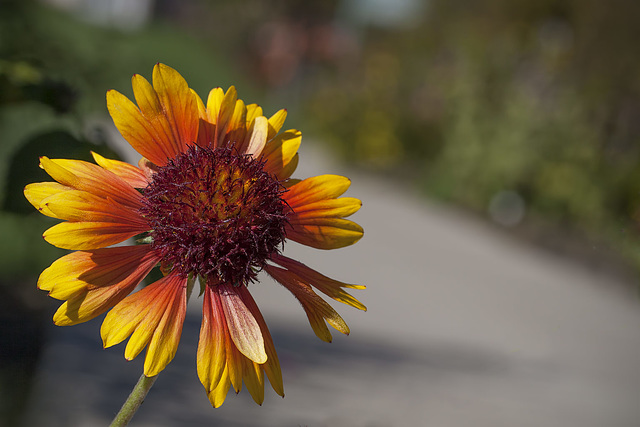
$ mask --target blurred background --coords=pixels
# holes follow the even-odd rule
[[[97,320],[75,328],[55,328],[50,319],[58,303],[34,287],[40,271],[65,252],[45,244],[40,234],[53,223],[33,210],[21,194],[25,184],[49,179],[38,167],[38,156],[90,159],[89,151],[136,162],[108,118],[104,95],[112,87],[131,97],[130,76],[137,72],[150,79],[153,64],[161,61],[177,69],[203,98],[212,87],[236,85],[243,100],[260,103],[268,114],[287,107],[287,127],[303,130],[302,162],[295,176],[344,172],[355,182],[348,195],[364,199],[364,209],[354,217],[368,232],[360,244],[337,253],[318,253],[293,246],[302,261],[334,278],[369,285],[357,295],[371,309],[365,315],[340,307],[354,335],[325,346],[316,340],[294,300],[269,284],[255,289],[280,353],[288,397],[282,401],[268,395],[263,408],[249,407],[248,396],[230,396],[222,409],[212,410],[196,378],[194,357],[200,310],[193,306],[179,355],[153,390],[133,425],[202,425],[216,419],[224,425],[456,426],[461,425],[640,426],[640,343],[637,280],[640,269],[640,61],[640,3],[631,1],[553,0],[312,0],[308,1],[102,0],[0,0],[0,425],[106,425],[118,409],[141,372],[140,360],[125,364],[121,347],[102,351]]]

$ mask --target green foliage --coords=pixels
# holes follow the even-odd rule
[[[41,237],[42,232],[55,222],[41,216],[25,200],[22,191],[26,183],[50,180],[38,166],[38,158],[44,155],[55,158],[73,158],[91,161],[90,151],[95,151],[110,158],[118,158],[104,143],[104,132],[92,125],[92,117],[106,117],[105,92],[114,88],[132,97],[130,77],[137,72],[150,79],[153,65],[159,61],[175,67],[189,80],[191,86],[205,98],[213,82],[221,85],[242,84],[241,79],[227,62],[220,60],[218,50],[212,48],[210,43],[171,25],[155,22],[141,30],[125,32],[114,28],[97,27],[32,0],[5,0],[0,7],[0,151],[0,242],[0,282],[18,277],[34,277],[62,252],[46,244]]]
[[[499,0],[453,1],[431,1],[420,23],[411,27],[386,30],[367,28],[360,56],[348,63],[349,73],[325,72],[308,104],[309,116],[316,120],[315,129],[334,142],[334,147],[347,159],[373,169],[395,171],[410,177],[430,194],[485,213],[493,197],[501,191],[516,191],[526,202],[528,216],[595,239],[607,240],[640,265],[640,239],[630,239],[626,231],[634,227],[640,194],[640,53],[633,42],[640,37],[640,4],[617,1],[612,3],[551,0],[538,2]]]

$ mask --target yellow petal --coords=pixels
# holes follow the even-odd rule
[[[72,221],[105,222],[124,225],[129,225],[143,231],[147,227],[144,220],[137,211],[126,207],[112,200],[107,200],[84,191],[75,190],[63,191],[44,199],[40,205],[45,207],[57,218]]]
[[[331,334],[326,326],[325,321],[339,331],[347,335],[350,331],[346,323],[340,315],[325,301],[314,292],[311,287],[294,274],[278,267],[270,266],[266,266],[265,269],[277,282],[281,284],[291,292],[301,304],[316,335],[324,341],[331,342],[332,338]]]
[[[242,368],[243,375],[242,373],[243,380],[254,401],[260,406],[264,400],[264,374],[259,364],[252,362],[248,359],[244,358]]]
[[[259,326],[253,315],[244,303],[233,285],[221,284],[215,288],[219,293],[226,319],[230,335],[236,347],[244,356],[257,363],[261,364],[267,362],[267,356],[264,345],[264,340]]]
[[[54,317],[54,323],[61,326],[78,324],[89,320],[105,312],[126,297],[149,272],[160,259],[152,250],[149,245],[140,245],[100,249],[89,252],[75,252],[59,259],[42,273],[38,281],[38,288],[50,290],[49,296],[60,299],[69,299],[57,311]]]
[[[79,324],[91,320],[107,311],[131,293],[138,283],[132,283],[128,286],[116,286],[105,288],[100,288],[89,291],[85,290],[78,295],[72,297],[61,305],[55,313],[53,317],[54,324],[58,326],[69,326]]]
[[[289,130],[278,135],[266,143],[262,152],[262,157],[265,162],[264,170],[277,176],[279,179],[283,179],[283,170],[293,161],[296,156],[301,143],[302,136],[301,132],[294,130]]]
[[[198,135],[198,142],[199,146],[216,148],[218,143],[218,125],[221,119],[220,115],[223,101],[225,99],[225,95],[222,89],[218,87],[210,91],[208,96],[206,109],[197,96],[200,120]],[[228,117],[223,117],[222,120],[228,120]]]
[[[300,218],[292,217],[286,229],[287,238],[302,244],[319,249],[335,249],[345,247],[356,243],[363,235],[363,228],[356,223],[349,220],[338,218]]]
[[[242,389],[242,361],[247,358],[238,350],[230,336],[225,342],[226,346],[225,352],[227,359],[226,363],[229,380],[237,395]],[[229,332],[228,327],[226,332]]]
[[[190,89],[193,96],[196,102],[199,118],[204,119],[206,119],[206,108],[202,100],[198,94],[192,89]]]
[[[109,90],[106,95],[108,111],[117,129],[130,145],[140,154],[154,163],[161,166],[165,164],[168,158],[172,157],[173,151],[172,145],[167,146],[164,138],[162,138],[158,131],[140,111],[136,105],[125,96],[116,90]]]
[[[213,139],[213,136],[215,132],[215,125],[209,121],[207,109],[201,99],[196,92],[192,90],[193,95],[196,100],[199,116],[199,125],[197,137],[197,145],[203,147],[209,147]]]
[[[56,312],[53,319],[55,324],[59,326],[64,326],[73,325],[85,322],[94,318],[102,314],[117,304],[133,291],[140,282],[149,272],[157,262],[157,259],[146,264],[142,264],[140,269],[126,278],[119,282],[105,287],[94,288],[90,287],[85,288],[81,293],[73,296],[60,307]]]
[[[225,94],[222,88],[218,87],[211,90],[208,96],[207,103],[207,117],[209,122],[214,125],[218,125],[218,120],[222,106],[223,101],[225,98]]]
[[[61,159],[50,159],[46,157],[40,157],[41,165],[49,175],[61,184],[80,190],[88,192],[105,199],[111,199],[126,206],[138,209],[141,205],[141,195],[132,186],[128,184],[113,173],[104,169],[97,165],[87,162],[77,160]]]
[[[186,279],[178,288],[175,296],[169,305],[157,327],[154,332],[145,357],[144,372],[145,376],[154,376],[161,372],[174,357],[176,353],[179,343],[186,312],[187,299],[186,298]]]
[[[216,124],[216,132],[214,136],[213,147],[217,147],[221,146],[225,143],[224,138],[226,134],[229,122],[233,116],[236,108],[237,92],[234,86],[231,86],[224,95],[217,113],[215,122]],[[214,102],[218,102],[216,98]]]
[[[128,163],[110,159],[108,159],[94,152],[90,152],[97,164],[103,168],[115,174],[134,188],[145,188],[148,184],[147,178],[144,172],[138,168]]]
[[[246,107],[243,100],[237,99],[233,111],[233,113],[227,125],[227,133],[228,133],[239,128],[246,128]]]
[[[166,134],[171,136],[170,140],[176,149],[176,154],[184,152],[188,144],[192,144],[196,141],[198,128],[198,114],[196,101],[185,79],[175,70],[159,62],[153,69],[153,86],[156,91],[162,107],[158,122],[164,124]]]
[[[246,121],[246,108],[243,100],[237,99],[233,113],[226,126],[227,127],[219,126],[217,130],[219,134],[217,146],[233,147],[240,153],[244,152],[248,143]]]
[[[295,212],[298,207],[315,202],[323,200],[336,198],[343,194],[350,186],[350,180],[346,177],[335,175],[322,175],[305,179],[290,187],[288,192],[285,193],[283,197]]]
[[[116,244],[147,230],[135,226],[101,222],[63,222],[52,227],[45,231],[43,235],[44,239],[49,243],[62,249],[83,250],[98,249]]]
[[[284,267],[288,270],[292,272],[306,283],[311,285],[323,293],[337,301],[350,305],[361,310],[366,310],[366,308],[362,303],[341,288],[364,289],[367,287],[360,285],[349,284],[335,280],[323,275],[300,262],[279,254],[274,254],[271,258],[272,261]]]
[[[169,275],[129,296],[119,303],[107,314],[101,328],[101,333],[105,348],[122,342],[131,334],[129,341],[125,349],[125,357],[130,360],[136,357],[145,346],[149,345],[145,359],[144,374],[148,376],[157,375],[174,357],[179,341],[186,311],[186,278],[182,278],[176,275]]]
[[[162,166],[171,158],[184,151],[187,145],[196,142],[198,127],[198,111],[197,102],[186,82],[178,72],[163,64],[157,64],[153,71],[153,88],[143,76],[133,75],[132,84],[139,108],[123,95],[114,90],[107,92],[107,104],[114,123],[125,139],[141,154],[157,165]]]
[[[275,173],[277,180],[283,181],[289,178],[295,171],[298,165],[299,160],[299,156],[297,152],[290,162],[284,165],[281,171]]]
[[[211,403],[214,408],[219,408],[224,402],[228,393],[229,388],[231,384],[227,370],[226,368],[216,388],[209,392],[208,393],[208,397]]]
[[[266,143],[267,139],[267,129],[268,123],[266,117],[260,116],[254,120],[250,138],[248,145],[244,151],[244,153],[253,157],[256,158],[260,155]]]
[[[78,188],[81,180],[73,173],[60,165],[56,162],[52,160],[45,156],[41,156],[40,159],[40,167],[46,171],[49,175],[61,184],[70,187],[74,188]],[[81,165],[80,161],[77,161],[79,166]]]
[[[199,378],[205,389],[209,392],[216,388],[220,381],[226,366],[225,338],[227,334],[224,323],[224,313],[221,305],[218,299],[214,298],[210,286],[205,287],[203,306],[203,316],[197,352],[197,370]]]
[[[40,183],[33,183],[26,186],[24,190],[24,195],[30,203],[44,215],[52,217],[56,217],[56,215],[45,206],[41,204],[42,200],[59,193],[71,190],[73,188],[54,182],[42,182]]]
[[[37,283],[38,288],[50,292],[50,296],[57,299],[67,299],[74,295],[78,290],[90,286],[94,288],[98,287],[109,286],[122,280],[142,269],[150,262],[153,264],[157,257],[149,245],[138,245],[99,249],[92,251],[76,251],[59,258],[41,273]]]
[[[263,115],[263,111],[261,107],[259,105],[255,104],[250,104],[246,106],[247,110],[246,122],[248,126],[255,118],[256,118]]]
[[[273,388],[276,393],[284,397],[284,390],[282,376],[279,361],[271,335],[262,315],[257,305],[253,299],[249,291],[246,287],[242,286],[237,289],[243,301],[252,314],[260,327],[264,341],[265,349],[267,356],[267,362],[259,366],[266,373]]]
[[[342,217],[347,217],[358,211],[363,203],[359,199],[347,197],[342,197],[342,198],[322,200],[317,202],[301,205],[296,209],[294,214],[296,218],[306,218],[333,217],[337,218]]]
[[[273,139],[282,127],[286,119],[287,115],[287,109],[281,109],[268,119],[269,125],[268,140]]]

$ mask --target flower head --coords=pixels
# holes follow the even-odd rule
[[[363,234],[361,226],[344,218],[360,209],[360,200],[342,196],[351,182],[342,176],[326,175],[300,180],[290,178],[296,167],[301,136],[297,130],[280,131],[287,114],[283,109],[267,119],[259,106],[238,100],[235,88],[211,90],[206,105],[174,69],[159,63],[153,70],[153,85],[137,74],[132,80],[136,104],[114,90],[107,92],[108,109],[120,133],[143,156],[137,167],[93,153],[96,164],[75,160],[40,158],[40,166],[56,181],[31,184],[25,188],[25,197],[43,214],[64,221],[46,230],[43,238],[57,247],[74,250],[43,271],[37,286],[63,302],[53,317],[57,326],[82,323],[108,311],[100,330],[106,348],[128,339],[124,356],[131,361],[146,347],[144,374],[151,377],[162,371],[175,355],[185,317],[189,286],[199,277],[203,296],[203,316],[197,353],[197,372],[213,406],[221,406],[231,385],[239,393],[243,382],[257,403],[264,401],[264,373],[277,393],[284,396],[281,372],[275,348],[265,322],[248,289],[263,270],[298,298],[316,335],[326,341],[332,340],[327,324],[348,335],[348,325],[318,293],[365,311],[365,306],[344,290],[365,288],[333,280],[280,253],[287,239],[320,249],[332,249],[354,244]],[[165,277],[135,292],[136,287],[158,264]],[[138,245],[113,246],[136,236]]]

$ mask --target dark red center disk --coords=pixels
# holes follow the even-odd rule
[[[148,221],[154,249],[159,250],[163,256],[162,265],[184,275],[191,273],[217,279],[234,285],[245,284],[255,280],[258,271],[264,267],[266,261],[282,244],[285,238],[286,215],[288,207],[281,197],[285,190],[275,178],[263,170],[264,162],[245,155],[238,155],[228,148],[212,148],[190,147],[186,152],[169,161],[167,165],[159,168],[152,181],[143,191],[144,203],[141,213]]]

